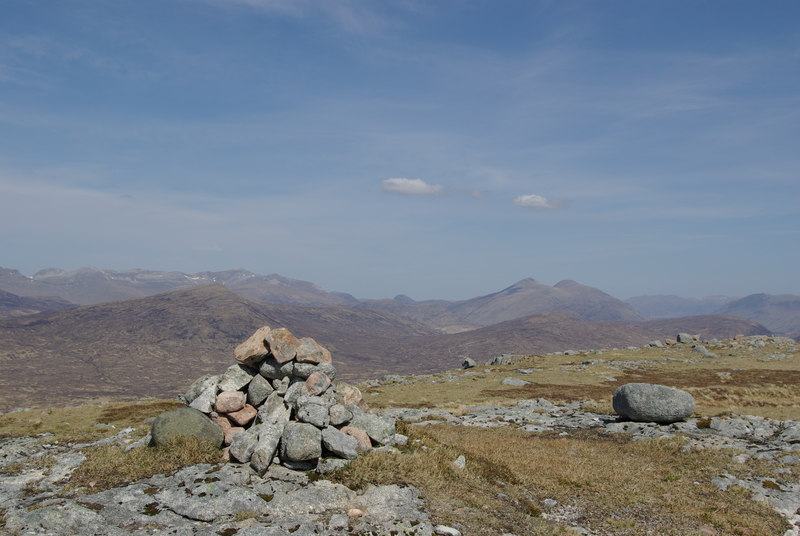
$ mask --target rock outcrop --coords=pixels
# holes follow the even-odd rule
[[[178,410],[219,430],[219,444],[224,443],[227,455],[231,460],[249,465],[261,475],[276,461],[292,469],[314,469],[324,456],[350,460],[374,447],[395,445],[395,420],[366,412],[359,388],[340,381],[335,381],[336,371],[329,351],[310,338],[298,338],[285,328],[273,329],[265,325],[234,349],[235,363],[221,375],[199,377],[182,396],[188,407]],[[174,418],[164,413],[156,422]],[[153,438],[158,433],[154,423]]]

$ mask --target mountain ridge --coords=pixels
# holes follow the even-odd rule
[[[346,379],[365,379],[387,373],[407,374],[445,370],[457,367],[462,356],[484,361],[500,353],[533,353],[577,348],[641,345],[656,337],[674,336],[674,331],[660,332],[641,325],[614,323],[591,323],[567,312],[541,313],[458,334],[442,334],[409,319],[388,313],[341,306],[302,307],[279,304],[263,304],[245,299],[220,284],[185,289],[152,296],[0,320],[0,406],[58,404],[66,400],[77,402],[100,398],[168,397],[185,390],[190,382],[201,374],[217,374],[231,364],[231,349],[263,325],[288,328],[299,337],[310,336],[332,351],[340,376]],[[747,334],[768,333],[764,328],[736,318],[734,332]]]

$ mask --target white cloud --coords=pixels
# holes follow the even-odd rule
[[[435,185],[429,184],[420,179],[394,178],[384,179],[381,184],[382,190],[386,192],[397,193],[407,195],[436,195],[442,192],[445,188],[441,185]]]
[[[513,204],[520,206],[527,207],[539,210],[547,210],[557,208],[564,205],[562,201],[550,200],[542,196],[535,194],[528,194],[526,195],[521,195],[514,199]]]

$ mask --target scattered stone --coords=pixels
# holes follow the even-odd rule
[[[687,333],[678,333],[677,337],[676,338],[678,343],[685,344],[690,344],[694,343],[694,337],[691,335]]]
[[[463,534],[458,530],[449,526],[441,525],[436,525],[434,528],[434,534],[441,536],[460,536]]]
[[[466,465],[466,459],[464,455],[459,455],[453,463],[453,464],[457,469],[461,470],[465,469]]]
[[[612,404],[615,411],[621,416],[634,421],[668,424],[685,419],[691,416],[695,409],[695,402],[693,397],[690,393],[674,388],[661,385],[642,383],[629,383],[618,388],[613,395]]]
[[[513,363],[513,357],[508,354],[504,354],[495,357],[488,362],[487,361],[487,365],[499,366],[500,365],[509,365]]]
[[[462,369],[467,369],[472,368],[476,366],[476,364],[474,360],[470,358],[467,358],[462,361],[461,365]]]
[[[170,439],[178,436],[195,437],[209,441],[219,448],[223,444],[224,436],[222,429],[204,414],[196,409],[188,408],[180,408],[163,413],[156,417],[152,425],[151,433],[153,445],[157,446],[165,444]]]
[[[531,382],[526,381],[518,378],[510,377],[505,377],[501,382],[502,385],[505,385],[519,387],[525,386],[530,384]]]

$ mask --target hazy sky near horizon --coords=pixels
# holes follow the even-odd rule
[[[757,292],[800,294],[800,2],[794,0],[552,1],[184,0],[3,0],[0,10],[0,265],[30,274],[47,267],[142,268],[191,272],[237,268],[307,280],[363,298],[394,297],[461,299],[493,292],[529,276],[548,284],[570,278],[623,298],[641,294],[742,295]]]

